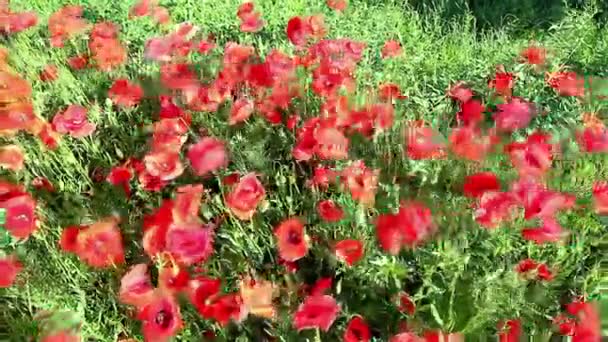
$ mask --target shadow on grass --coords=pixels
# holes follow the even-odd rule
[[[478,31],[484,31],[501,28],[507,25],[513,25],[517,33],[523,33],[530,29],[547,29],[552,25],[558,22],[566,16],[569,9],[582,10],[588,6],[597,5],[598,11],[594,18],[599,25],[605,25],[608,19],[608,2],[591,0],[503,0],[499,1],[491,0],[408,0],[407,3],[424,16],[433,13],[438,13],[442,19],[449,21],[463,15],[468,10],[476,18]]]

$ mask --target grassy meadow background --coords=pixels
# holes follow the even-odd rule
[[[324,13],[330,38],[347,37],[369,44],[357,73],[358,87],[365,89],[387,81],[397,83],[409,99],[396,104],[397,127],[374,142],[353,142],[352,155],[372,166],[403,175],[404,180],[393,184],[388,177],[381,178],[376,211],[362,212],[349,197],[336,193],[330,197],[345,208],[348,218],[339,225],[321,224],[318,218],[309,219],[308,232],[326,239],[362,238],[368,253],[358,265],[349,269],[334,262],[324,246],[315,246],[309,256],[301,261],[300,280],[312,281],[322,275],[336,275],[341,287],[336,299],[343,304],[343,313],[321,341],[339,341],[349,314],[361,313],[381,336],[387,336],[397,325],[395,310],[387,299],[397,288],[409,291],[419,304],[415,320],[446,331],[461,331],[473,342],[495,334],[498,320],[520,316],[527,332],[548,339],[551,335],[550,319],[560,311],[560,305],[579,293],[597,293],[603,276],[600,267],[607,224],[591,212],[572,211],[561,216],[562,225],[573,233],[567,245],[536,246],[521,239],[518,228],[524,225],[523,220],[494,231],[485,231],[472,220],[468,202],[461,194],[462,177],[477,170],[474,165],[452,161],[414,161],[400,157],[402,139],[399,128],[405,120],[423,119],[446,132],[458,110],[445,95],[447,87],[460,79],[469,82],[475,90],[488,95],[487,83],[499,63],[518,75],[514,93],[540,105],[547,113],[534,119],[528,131],[537,128],[560,134],[579,125],[581,112],[605,112],[607,103],[581,103],[572,98],[560,98],[544,84],[544,76],[515,61],[520,50],[534,40],[550,50],[549,71],[565,65],[582,74],[608,77],[608,29],[604,24],[606,7],[602,1],[503,0],[499,1],[352,0],[344,14],[331,11],[322,0],[255,0],[267,23],[261,33],[241,34],[235,12],[241,0],[175,0],[159,2],[169,9],[174,23],[189,21],[201,26],[204,33],[213,33],[220,47],[230,40],[253,45],[262,55],[273,48],[293,52],[284,32],[287,21],[293,16]],[[201,181],[186,175],[160,193],[147,193],[137,189],[129,202],[120,191],[95,177],[127,157],[145,152],[148,137],[145,126],[153,122],[154,104],[145,102],[135,109],[117,110],[106,97],[108,87],[119,76],[141,81],[148,94],[155,91],[158,66],[142,59],[145,40],[166,33],[148,18],[128,19],[130,1],[12,0],[13,10],[34,10],[40,15],[40,25],[1,41],[9,50],[12,67],[32,83],[36,111],[49,120],[58,110],[74,103],[89,107],[89,119],[97,124],[97,133],[82,140],[64,139],[58,150],[44,153],[38,140],[22,134],[16,139],[26,152],[26,171],[16,174],[0,170],[0,176],[26,184],[39,175],[46,177],[57,187],[56,193],[35,192],[43,225],[31,240],[20,244],[8,240],[5,247],[17,249],[25,268],[16,287],[0,291],[0,341],[25,341],[37,331],[32,317],[42,309],[70,309],[83,319],[83,335],[87,341],[108,341],[139,336],[139,325],[116,299],[122,270],[93,271],[73,257],[59,252],[57,243],[62,227],[89,222],[118,211],[123,217],[122,229],[127,245],[127,265],[146,261],[141,248],[141,218],[172,193],[177,185]],[[238,128],[227,127],[227,106],[217,114],[201,113],[194,115],[194,127],[205,127],[210,133],[229,141],[231,166],[204,184],[214,192],[203,205],[202,216],[207,220],[225,212],[218,179],[229,172],[259,171],[268,193],[269,206],[249,224],[229,218],[218,232],[214,255],[206,267],[211,274],[221,276],[229,286],[235,286],[238,276],[254,269],[280,284],[285,281],[277,264],[272,227],[288,215],[312,213],[320,197],[301,186],[292,174],[311,171],[296,164],[290,153],[295,138],[288,130],[272,128],[259,117]],[[86,50],[85,37],[60,49],[50,49],[46,24],[49,15],[65,4],[83,4],[88,21],[109,20],[121,25],[120,39],[129,49],[129,63],[107,74],[92,70],[72,72],[65,63],[67,57]],[[433,211],[447,214],[436,218],[448,238],[431,242],[416,250],[393,258],[377,250],[372,219],[377,212],[394,208],[400,199],[414,196],[434,204]],[[214,330],[221,341],[255,341],[274,336],[285,341],[316,340],[314,332],[294,333],[287,317],[274,325],[251,318],[241,326],[232,325],[223,330],[200,318],[190,306],[182,305],[186,326],[177,341],[200,341],[203,331]],[[608,158],[602,154],[558,161],[554,165],[552,187],[590,199],[593,180],[608,180]],[[557,266],[557,279],[547,284],[525,284],[511,269],[526,256]],[[397,59],[381,60],[380,49],[387,38],[401,41],[405,53]],[[497,173],[505,183],[516,178],[516,172],[503,162],[482,166]],[[59,78],[53,83],[41,83],[37,76],[47,63],[59,66]],[[315,114],[315,100],[301,104],[301,111]],[[195,57],[211,71],[219,67],[216,61]],[[383,162],[385,155],[394,156],[388,165]]]

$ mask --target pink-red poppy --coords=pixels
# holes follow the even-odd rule
[[[89,62],[89,59],[87,55],[77,55],[68,58],[67,62],[71,69],[75,70],[79,70],[83,69],[87,67]]]
[[[364,249],[363,244],[360,240],[350,239],[345,239],[337,242],[334,247],[334,253],[339,260],[341,260],[350,266],[359,261],[363,257],[364,253]]]
[[[488,154],[493,151],[494,147],[499,143],[499,137],[497,136],[495,131],[491,130],[484,136],[479,128],[469,126],[454,128],[449,137],[449,142],[452,153],[459,157],[467,160],[479,162],[485,159]]]
[[[144,159],[145,170],[153,177],[157,177],[162,181],[169,181],[181,176],[184,170],[184,166],[180,160],[179,154],[172,151],[163,150],[150,153],[145,156]]]
[[[493,79],[489,81],[489,87],[494,88],[497,94],[505,96],[511,96],[512,88],[513,88],[515,79],[513,74],[509,72],[497,71]]]
[[[516,207],[518,203],[514,195],[509,192],[493,191],[487,191],[482,194],[479,200],[477,207],[474,212],[474,216],[476,221],[485,228],[491,229],[495,228],[503,222],[512,219],[514,215]]]
[[[203,137],[199,142],[191,146],[188,151],[187,157],[196,175],[203,176],[208,173],[216,171],[227,166],[228,162],[228,158],[224,141],[210,137]]]
[[[423,126],[423,124],[416,122],[407,127],[405,131],[405,152],[408,157],[415,160],[425,159],[444,158],[445,156],[445,148],[447,147],[443,137],[439,132],[432,128]]]
[[[21,271],[23,267],[15,255],[4,256],[4,257],[0,256],[0,288],[7,288],[12,286],[17,276]]]
[[[519,273],[523,276],[527,278],[537,279],[547,281],[554,279],[554,275],[551,271],[546,264],[537,262],[531,259],[525,259],[521,260],[515,268],[515,271]]]
[[[570,96],[579,97],[584,96],[585,92],[585,80],[574,72],[572,71],[557,71],[559,72],[547,73],[546,80],[547,84],[557,91],[557,93],[562,96]]]
[[[12,193],[7,196],[0,196],[0,209],[5,209],[6,219],[3,227],[13,236],[20,239],[24,239],[27,238],[36,231],[38,225],[35,212],[36,210],[36,201],[30,194],[21,191]]]
[[[142,307],[153,299],[154,291],[147,269],[147,264],[136,264],[121,278],[119,294],[119,299],[122,303],[136,306],[137,307]]]
[[[190,265],[203,262],[211,256],[213,252],[213,246],[214,232],[209,228],[195,224],[184,226],[171,226],[166,235],[166,251],[170,253],[178,263],[185,265]]]
[[[84,8],[81,6],[68,5],[63,7],[51,15],[48,20],[48,27],[51,37],[51,45],[54,47],[63,47],[64,41],[76,35],[83,33],[90,26],[82,16]]]
[[[608,182],[595,182],[592,190],[593,200],[595,212],[601,215],[608,215]]]
[[[246,97],[239,97],[233,104],[230,112],[229,123],[230,125],[234,125],[238,123],[242,122],[246,120],[253,114],[254,108],[254,102]]]
[[[400,292],[397,296],[398,306],[398,310],[411,316],[414,315],[416,308],[415,302],[413,300],[410,296],[410,295],[405,292]]]
[[[498,327],[499,332],[498,336],[499,338],[499,342],[516,342],[520,341],[521,336],[523,332],[521,322],[519,319],[512,319],[507,321],[499,322]]]
[[[62,330],[42,337],[41,342],[81,342],[82,340],[81,336],[77,333],[72,331],[66,330]]]
[[[367,168],[362,160],[353,161],[349,166],[342,170],[340,174],[343,185],[350,193],[352,198],[361,204],[361,205],[370,207],[373,206],[377,189],[380,170]]]
[[[473,91],[461,81],[460,81],[452,85],[448,90],[447,95],[454,100],[459,101],[457,102],[463,103],[467,102],[472,99],[473,95]]]
[[[387,40],[384,44],[381,50],[382,58],[385,58],[383,59],[398,57],[402,52],[401,42],[394,40]]]
[[[104,268],[124,263],[124,252],[121,232],[114,217],[96,222],[89,226],[79,230],[75,242],[74,253],[84,262],[90,266],[96,268]]]
[[[341,307],[333,297],[328,295],[316,295],[306,297],[303,303],[298,308],[293,317],[293,324],[298,331],[309,329],[319,329],[323,331],[328,331],[341,310]]]
[[[378,90],[378,97],[382,100],[391,102],[394,100],[398,100],[407,99],[407,96],[403,95],[398,84],[388,82],[390,83],[383,83],[379,85]]]
[[[580,148],[583,152],[592,153],[604,153],[608,152],[608,129],[602,125],[589,125],[584,128],[576,132],[576,139],[578,144]]]
[[[52,192],[56,191],[54,186],[47,178],[43,177],[37,177],[32,180],[31,184],[35,189],[49,191],[47,192]]]
[[[305,233],[304,225],[300,219],[296,218],[290,218],[283,221],[275,228],[274,233],[277,239],[278,252],[280,257],[284,260],[292,262],[301,259],[308,253],[309,245],[308,238]]]
[[[437,229],[433,221],[431,211],[427,207],[420,203],[414,202],[402,202],[398,213],[394,214],[384,214],[379,216],[376,221],[376,234],[381,248],[390,254],[395,255],[399,253],[403,247],[413,248],[422,243]]]
[[[253,2],[243,2],[239,7],[237,12],[237,16],[240,20],[240,28],[242,32],[257,32],[261,30],[265,24],[265,21],[263,20],[260,12],[255,10],[255,6]]]
[[[349,322],[344,333],[343,338],[343,342],[369,342],[371,339],[371,333],[368,325],[366,321],[360,316],[354,316]]]
[[[179,266],[178,264],[166,264],[159,270],[158,281],[158,288],[169,293],[176,295],[180,293],[187,293],[189,290],[190,273],[188,272],[187,268]]]
[[[10,9],[9,5],[9,1],[5,0],[5,1],[0,2],[0,33],[9,34],[7,35],[20,32],[34,26],[38,23],[38,19],[35,12],[14,12]]]
[[[342,12],[345,11],[348,5],[348,0],[326,0],[326,3],[328,7],[336,11]]]
[[[204,317],[216,320],[221,326],[225,326],[230,322],[240,323],[248,315],[242,299],[239,293],[232,293],[230,294],[224,294],[213,296],[208,300],[208,304],[206,306]]]
[[[320,40],[326,35],[326,28],[323,16],[319,14],[315,15],[302,17],[293,17],[287,22],[286,32],[287,36],[291,43],[299,47],[303,46],[311,40]]]
[[[601,323],[602,321],[596,304],[595,303],[580,301],[575,301],[566,305],[567,312],[576,318],[576,320],[572,334],[572,342],[600,341],[602,333],[601,332]]]
[[[233,214],[242,220],[248,220],[252,218],[259,204],[265,197],[266,193],[264,188],[258,179],[255,173],[248,173],[239,180],[239,181],[227,195],[225,201],[226,206],[230,209]]]
[[[556,151],[557,147],[550,142],[551,135],[540,132],[535,132],[530,134],[525,142],[514,142],[505,146],[504,150],[508,155],[512,164],[518,172],[521,177],[529,177],[540,178],[545,175],[552,165],[553,155]]]
[[[465,126],[475,126],[485,119],[484,118],[485,107],[479,100],[471,99],[467,101],[460,104],[460,110],[457,114],[458,120]]]
[[[475,174],[467,176],[463,187],[463,191],[466,197],[477,198],[487,191],[496,191],[500,190],[500,183],[497,177],[494,173],[490,172],[480,172]]]
[[[178,304],[172,296],[157,289],[154,293],[151,300],[145,305],[141,307],[138,313],[137,318],[142,321],[142,331],[146,341],[168,341],[178,333],[182,329],[183,325],[180,309]]]
[[[547,217],[541,220],[542,224],[540,227],[532,228],[527,228],[522,230],[522,237],[526,240],[534,241],[535,243],[540,244],[558,242],[563,240],[570,234],[564,230],[556,219]]]
[[[115,186],[121,186],[123,189],[127,197],[129,197],[131,192],[129,182],[133,177],[133,173],[130,167],[124,166],[114,166],[110,171],[106,179],[109,183]]]
[[[546,49],[542,47],[534,45],[532,45],[520,51],[520,55],[524,62],[531,65],[544,65],[546,61],[547,53]]]
[[[221,280],[210,278],[203,276],[197,276],[197,277],[190,279],[188,289],[188,297],[199,313],[205,317],[207,313],[209,303],[212,298],[220,293],[221,289]]]
[[[344,212],[342,208],[331,200],[325,200],[317,203],[317,211],[319,215],[324,221],[329,222],[337,222],[343,219],[344,215]]]
[[[44,69],[40,72],[39,79],[43,82],[51,82],[57,79],[58,77],[58,69],[56,65],[51,64],[47,65],[46,65]]]
[[[529,124],[533,116],[533,109],[530,103],[522,99],[514,97],[507,103],[496,105],[498,112],[494,113],[493,116],[497,130],[504,132],[510,132],[519,129],[526,128]]]
[[[75,138],[82,138],[90,135],[96,130],[96,125],[88,121],[87,116],[87,109],[78,105],[71,105],[63,111],[56,114],[52,121],[53,129],[57,132],[63,134],[69,134]]]
[[[126,79],[118,79],[112,85],[108,92],[108,96],[114,103],[118,105],[126,108],[136,106],[140,101],[143,96],[143,92],[142,88],[138,85],[133,83]]]
[[[17,172],[22,170],[24,166],[24,154],[21,148],[17,145],[7,145],[3,146],[0,146],[0,168],[3,168]]]

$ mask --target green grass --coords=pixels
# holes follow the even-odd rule
[[[384,168],[376,209],[367,213],[356,207],[349,196],[334,192],[331,197],[346,208],[348,219],[341,225],[322,224],[312,213],[320,196],[304,188],[292,175],[300,170],[289,154],[295,138],[287,130],[270,127],[259,117],[240,128],[227,127],[226,107],[217,114],[196,113],[194,127],[202,127],[230,142],[231,165],[218,176],[233,172],[258,171],[268,191],[268,207],[248,224],[231,218],[221,227],[208,269],[234,289],[238,276],[254,269],[280,284],[285,281],[277,262],[272,227],[287,215],[308,215],[308,233],[329,240],[351,237],[364,239],[367,251],[365,258],[352,269],[336,264],[327,248],[318,244],[300,264],[302,270],[295,281],[314,281],[318,276],[335,274],[342,287],[336,298],[343,304],[343,312],[328,334],[320,334],[323,341],[338,341],[351,314],[361,313],[384,339],[394,332],[399,316],[389,301],[390,295],[403,288],[413,294],[419,306],[414,320],[447,331],[461,331],[473,339],[494,334],[497,320],[521,316],[528,334],[549,336],[550,318],[559,312],[559,304],[575,293],[592,293],[601,279],[599,241],[606,236],[606,229],[593,214],[564,214],[562,224],[573,232],[573,238],[567,245],[538,247],[520,239],[521,221],[489,232],[474,223],[458,186],[472,166],[448,161],[413,161],[397,157],[391,165],[383,165],[380,156],[388,152],[400,156],[400,126],[406,120],[423,118],[444,132],[453,121],[455,106],[444,96],[448,86],[458,80],[468,81],[476,90],[487,93],[487,81],[499,63],[520,76],[515,93],[543,105],[549,114],[535,119],[530,127],[557,132],[577,125],[581,111],[605,111],[603,103],[582,104],[573,99],[559,98],[544,85],[544,77],[515,62],[518,52],[533,39],[550,49],[550,70],[565,64],[584,74],[608,75],[608,30],[597,25],[593,6],[578,10],[569,9],[545,31],[520,29],[517,22],[507,22],[499,28],[479,31],[474,15],[465,9],[448,20],[437,14],[421,14],[402,1],[353,1],[343,15],[330,11],[321,0],[255,1],[268,24],[258,35],[240,33],[235,13],[240,0],[214,1],[173,0],[160,2],[170,10],[174,22],[192,21],[216,36],[220,46],[230,40],[254,45],[262,55],[274,48],[294,52],[284,33],[286,22],[294,15],[324,13],[331,37],[348,37],[369,44],[357,74],[361,90],[387,80],[398,83],[409,99],[397,105],[398,124],[376,143],[353,144],[351,159],[362,158],[371,166]],[[84,320],[83,335],[89,341],[113,341],[120,336],[139,336],[139,325],[116,300],[121,270],[92,271],[73,257],[61,253],[56,245],[63,226],[85,224],[117,211],[125,218],[121,227],[128,243],[127,263],[145,262],[140,244],[142,215],[159,206],[162,197],[170,196],[176,185],[201,181],[193,176],[183,176],[159,195],[137,191],[129,202],[108,184],[90,179],[96,168],[106,171],[125,157],[146,152],[146,133],[136,125],[153,123],[154,107],[145,104],[134,110],[117,110],[104,98],[113,78],[155,79],[159,68],[141,58],[145,41],[163,32],[147,18],[128,20],[129,1],[87,1],[86,16],[90,21],[112,20],[121,26],[121,38],[130,52],[129,64],[107,74],[89,70],[72,74],[63,61],[86,45],[78,39],[61,49],[49,49],[46,18],[63,5],[77,1],[49,0],[12,0],[14,10],[35,10],[41,16],[41,25],[6,40],[12,65],[33,84],[35,109],[49,120],[57,110],[73,103],[90,106],[90,118],[99,126],[95,136],[79,140],[65,139],[57,151],[44,152],[36,139],[20,134],[16,141],[27,151],[26,171],[18,174],[0,174],[28,185],[35,176],[45,176],[58,188],[55,194],[37,193],[43,227],[28,241],[17,246],[25,266],[20,285],[0,292],[0,338],[21,342],[36,332],[32,316],[42,309],[70,309]],[[416,251],[393,257],[383,254],[376,246],[372,217],[397,205],[400,198],[416,196],[431,203],[443,203],[432,210],[464,213],[437,218],[445,239],[430,242]],[[608,178],[607,156],[590,156],[562,162],[555,167],[558,189],[589,197],[592,181]],[[222,330],[201,318],[187,305],[182,305],[187,324],[178,341],[199,341],[202,332],[211,328],[226,341],[254,341],[266,324],[249,318],[246,324]],[[511,269],[525,256],[559,267],[557,279],[546,285],[526,286]],[[226,211],[215,178],[204,184],[212,190],[201,210],[207,220]],[[286,341],[314,340],[315,332],[294,333],[287,318],[272,326],[271,332]],[[379,51],[385,39],[401,40],[405,53],[399,59],[382,61]],[[59,66],[60,78],[51,84],[38,82],[38,73],[48,62]],[[507,166],[482,165],[499,173],[503,180],[513,179],[516,173]],[[388,173],[414,176],[413,181],[392,184]],[[301,104],[302,115],[316,115],[314,107]]]

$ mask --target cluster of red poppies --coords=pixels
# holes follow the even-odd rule
[[[286,37],[297,49],[295,57],[275,49],[262,60],[253,47],[228,41],[223,50],[223,67],[211,81],[203,83],[185,57],[196,51],[204,55],[217,48],[211,36],[197,39],[198,27],[184,22],[169,34],[147,40],[144,57],[160,64],[160,82],[170,93],[159,96],[159,119],[153,126],[149,151],[140,158],[133,157],[110,170],[106,181],[121,188],[130,197],[133,178],[139,183],[138,191],[158,192],[191,168],[196,176],[205,176],[229,167],[228,143],[216,137],[202,136],[186,150],[187,166],[181,158],[195,111],[215,112],[223,102],[232,101],[228,125],[240,125],[257,112],[272,125],[285,125],[297,138],[291,154],[297,162],[315,163],[314,173],[308,184],[313,191],[323,192],[335,185],[363,207],[374,207],[380,170],[368,168],[361,159],[330,167],[332,161],[349,159],[349,140],[355,133],[369,139],[395,127],[395,103],[406,99],[396,83],[383,83],[361,106],[353,103],[352,96],[357,88],[355,72],[367,45],[346,38],[325,39],[328,30],[321,14],[293,17],[286,24]],[[447,94],[459,107],[457,123],[445,142],[438,130],[421,121],[407,122],[404,132],[404,154],[412,160],[455,158],[478,162],[499,149],[500,145],[520,177],[504,192],[497,176],[489,171],[466,176],[463,193],[474,201],[473,217],[482,227],[490,229],[516,217],[518,207],[523,207],[525,220],[541,219],[541,227],[522,229],[523,238],[539,244],[562,241],[568,234],[557,221],[557,213],[575,207],[576,196],[547,188],[544,181],[561,146],[547,132],[534,132],[523,141],[503,143],[515,131],[527,127],[537,112],[532,103],[512,95],[517,79],[501,67],[487,85],[501,101],[493,112],[464,82],[453,85]],[[221,325],[242,321],[250,314],[274,319],[277,311],[274,300],[278,293],[277,285],[261,279],[243,278],[237,292],[224,293],[221,281],[193,270],[214,255],[214,236],[221,221],[206,223],[198,216],[204,190],[200,183],[178,187],[173,199],[167,199],[143,222],[143,250],[160,265],[157,287],[153,286],[146,263],[134,265],[121,278],[119,301],[135,307],[147,341],[166,341],[184,327],[177,299],[184,295],[203,317]],[[87,108],[74,104],[56,114],[50,124],[34,114],[29,83],[9,69],[5,50],[0,57],[0,135],[8,136],[22,130],[39,136],[48,148],[57,148],[64,134],[77,139],[94,134],[97,125],[87,120]],[[91,25],[84,19],[82,6],[67,6],[52,14],[48,21],[52,47],[62,47],[65,41],[90,31],[88,55],[72,56],[66,63],[75,71],[92,66],[103,72],[111,70],[127,62],[128,52],[120,41],[118,26],[108,21]],[[59,247],[94,268],[113,267],[126,262],[119,217],[108,217],[86,226],[66,227],[62,233]],[[418,201],[402,201],[398,212],[378,215],[374,224],[380,249],[394,255],[424,243],[438,231],[431,209]],[[331,279],[319,279],[293,314],[293,325],[297,330],[312,329],[329,330],[341,311],[341,306],[331,294]],[[37,230],[36,201],[22,186],[3,181],[0,185],[0,207],[7,212],[6,229],[15,237],[25,239]],[[222,186],[227,188],[224,205],[237,220],[251,220],[266,197],[266,189],[255,172],[225,176]],[[286,217],[274,230],[279,258],[288,269],[294,270],[315,241],[306,234],[306,222],[300,217]],[[569,315],[556,320],[561,332],[585,341],[596,341],[599,337],[599,318],[592,304],[574,301],[567,309]],[[608,130],[598,118],[587,114],[584,128],[577,131],[577,141],[583,153],[608,152]],[[290,102],[305,95],[297,70],[301,67],[312,75],[311,89],[322,101],[318,115],[302,119],[302,114],[290,112]],[[129,79],[116,79],[108,92],[109,99],[120,108],[137,107],[145,95],[140,85]],[[570,70],[547,73],[547,84],[563,96],[585,97],[584,80]],[[0,4],[0,29],[7,33],[16,33],[37,24],[35,13],[12,13],[4,0]],[[333,254],[350,267],[364,257],[364,244],[358,239],[345,239],[332,244]],[[246,2],[236,10],[242,32],[259,32],[266,24],[252,2]],[[170,23],[169,11],[153,0],[141,0],[131,8],[131,16],[151,16],[160,24]],[[526,258],[514,269],[527,279],[552,280],[555,272],[542,263]],[[461,334],[432,331],[419,338],[407,328],[389,341],[462,341]],[[343,336],[346,342],[371,341],[370,329],[362,316],[352,317]],[[0,257],[0,287],[11,287],[22,267],[14,255]],[[23,151],[16,145],[0,146],[0,166],[18,172],[24,164]],[[344,209],[328,198],[317,203],[318,214],[325,222],[339,222],[345,218]],[[539,46],[531,46],[521,53],[522,60],[540,71],[548,53]],[[608,185],[599,181],[592,189],[597,213],[608,214]],[[500,341],[516,341],[522,330],[518,319],[501,323]],[[404,53],[398,40],[388,40],[381,49],[382,58],[400,58]],[[415,302],[404,292],[399,299],[398,308],[411,316],[415,312]],[[41,73],[41,81],[52,82],[57,78],[57,68],[49,66]],[[348,7],[345,0],[327,0],[328,6],[342,12]],[[52,183],[39,177],[31,185],[53,191]],[[60,331],[57,336],[77,340],[76,334]],[[486,114],[492,114],[493,127],[487,127]]]

